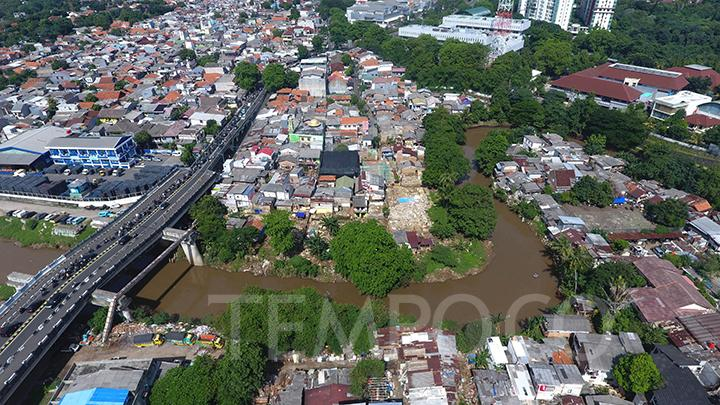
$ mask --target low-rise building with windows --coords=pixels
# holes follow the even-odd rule
[[[55,164],[62,164],[75,166],[80,165],[90,168],[129,168],[134,162],[137,156],[136,145],[131,136],[123,136],[119,137],[62,137],[51,140],[45,147],[50,153],[50,157]]]

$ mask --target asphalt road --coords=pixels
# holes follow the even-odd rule
[[[178,169],[110,224],[97,232],[87,240],[55,261],[56,265],[43,273],[6,303],[0,314],[0,328],[15,324],[18,328],[11,336],[0,338],[0,403],[5,403],[14,390],[57,338],[74,319],[91,296],[92,292],[114,277],[121,269],[160,239],[162,231],[165,227],[171,226],[184,215],[191,204],[207,191],[218,176],[212,169],[221,163],[229,144],[244,132],[249,126],[265,99],[265,91],[256,94],[245,115],[236,114],[205,148],[192,167]],[[53,296],[61,297],[55,305],[50,302]]]

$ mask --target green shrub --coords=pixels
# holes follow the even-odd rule
[[[432,248],[429,254],[431,259],[436,262],[448,267],[454,268],[458,265],[458,261],[454,254],[453,250],[448,247],[441,245],[437,245]]]

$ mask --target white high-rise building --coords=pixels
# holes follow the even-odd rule
[[[595,27],[607,30],[610,30],[615,8],[617,4],[617,0],[582,0],[578,12],[580,18],[584,24],[591,28]]]
[[[530,19],[544,21],[559,25],[562,29],[567,30],[568,28],[573,8],[574,0],[520,0],[517,11],[524,16]]]

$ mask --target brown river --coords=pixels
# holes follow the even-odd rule
[[[485,269],[481,273],[458,280],[437,283],[413,284],[394,291],[388,298],[390,308],[413,314],[424,322],[436,321],[444,317],[461,323],[477,319],[482,315],[502,313],[514,324],[519,320],[538,314],[540,310],[556,304],[556,284],[548,270],[548,262],[543,253],[543,245],[528,225],[524,223],[502,203],[495,202],[498,215],[497,227],[492,238],[493,250]],[[155,304],[158,310],[196,317],[223,311],[226,307],[224,303],[250,285],[279,290],[290,290],[302,287],[311,287],[339,302],[361,304],[367,300],[349,283],[324,283],[304,279],[257,276],[246,273],[232,273],[205,267],[193,267],[183,261],[165,264],[135,295],[139,302]],[[20,248],[9,242],[0,241],[0,278],[13,271],[34,273],[59,255],[56,250]],[[473,128],[467,132],[466,154],[471,160],[476,146],[489,130],[488,128]],[[490,183],[489,179],[473,171],[468,181],[485,185]]]

